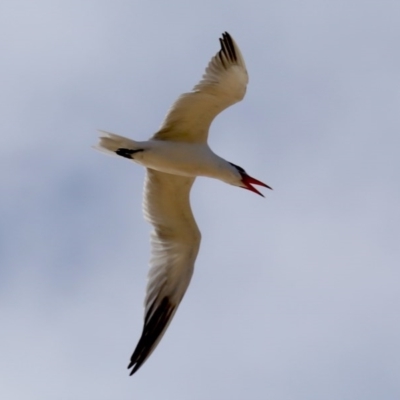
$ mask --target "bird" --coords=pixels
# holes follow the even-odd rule
[[[249,190],[264,197],[262,193],[252,185],[256,185],[271,189],[268,185],[252,177],[241,167],[224,159],[213,152],[207,143],[209,128],[214,118],[226,108],[244,99],[248,82],[248,75],[244,59],[238,46],[230,34],[225,31],[220,39],[220,49],[210,61],[201,80],[190,92],[182,94],[170,108],[159,130],[148,141],[136,141],[102,130],[97,149],[132,161],[146,168],[143,202],[143,215],[153,228],[151,235],[151,253],[144,307],[144,321],[142,333],[129,362],[130,375],[134,374],[150,356],[160,341],[175,314],[191,280],[201,241],[201,234],[194,218],[190,204],[190,192],[196,177],[201,176],[217,179],[228,184]]]

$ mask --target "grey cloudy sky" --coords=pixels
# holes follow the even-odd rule
[[[1,92],[0,203],[0,395],[2,399],[59,400],[157,399],[394,400],[400,399],[400,287],[400,164],[399,160],[400,94],[400,5],[399,1],[287,1],[40,1],[3,0],[0,7]],[[97,140],[98,127],[141,140],[155,132],[172,101],[198,81],[210,57],[219,49],[218,38],[224,30],[232,34],[242,50],[251,77],[246,98],[217,118],[211,130],[210,143],[215,151],[274,188],[265,199],[213,180],[198,179],[192,191],[192,205],[204,238],[192,283],[167,333],[153,355],[133,378],[125,368],[142,329],[142,310],[149,254],[149,226],[142,220],[141,201],[144,170],[123,160],[106,157],[90,148]]]

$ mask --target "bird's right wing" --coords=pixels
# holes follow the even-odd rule
[[[190,207],[189,197],[194,178],[183,177],[147,169],[143,209],[145,217],[154,227],[151,237],[152,252],[145,303],[145,310],[144,325],[141,337],[133,354],[128,368],[132,368],[131,375],[139,369],[155,348],[166,330],[190,282],[199,248],[201,236]]]
[[[211,60],[208,65],[201,81],[195,86],[191,92],[182,94],[172,106],[167,115],[160,129],[153,137],[155,139],[194,142],[206,142],[210,125],[214,118],[226,108],[242,100],[246,92],[248,77],[244,59],[239,48],[231,36],[226,31],[220,40],[221,49]]]

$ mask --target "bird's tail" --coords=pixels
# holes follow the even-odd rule
[[[133,154],[139,152],[144,151],[140,147],[139,143],[133,140],[111,133],[104,131],[100,131],[101,134],[99,143],[93,147],[100,151],[110,154],[122,156],[126,158],[133,159]]]

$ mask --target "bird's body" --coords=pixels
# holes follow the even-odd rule
[[[134,142],[130,145],[130,149],[135,150],[139,150],[130,157],[135,162],[147,168],[176,175],[190,177],[203,176],[218,179],[230,184],[236,181],[240,176],[236,168],[231,164],[213,152],[210,148],[207,143],[191,143],[152,139],[148,141]],[[118,136],[105,132],[110,138]]]
[[[132,356],[128,368],[132,368],[131,374],[135,373],[154,350],[170,322],[189,284],[200,245],[201,235],[192,213],[189,200],[190,190],[197,176],[203,176],[217,179],[229,184],[248,189],[261,195],[251,184],[270,187],[251,177],[241,168],[216,155],[208,146],[207,141],[209,126],[216,115],[229,106],[241,100],[244,96],[248,79],[245,63],[238,47],[228,33],[224,33],[221,41],[221,50],[212,58],[200,83],[194,87],[193,91],[180,96],[170,109],[159,131],[149,141],[136,141],[107,132],[100,138],[99,149],[134,161],[147,168],[144,194],[143,209],[145,218],[154,228],[151,237],[152,253],[145,302],[145,315],[142,335]]]

